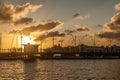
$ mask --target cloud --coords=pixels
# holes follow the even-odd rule
[[[105,24],[105,27],[110,29],[114,31],[120,31],[120,12],[116,14],[111,18],[111,21]]]
[[[64,31],[67,35],[71,35],[77,31],[75,30],[66,30]]]
[[[77,32],[82,32],[80,31],[87,32],[91,30],[86,26],[74,25],[76,29]]]
[[[14,8],[15,11],[14,11],[14,16],[17,17],[18,16],[18,17],[23,17],[26,16],[29,12],[33,12],[35,11],[44,5],[34,5],[34,4],[27,3],[22,5],[18,5]],[[18,15],[19,15],[19,16]]]
[[[13,30],[8,33],[10,34],[19,34],[20,32],[20,30]]]
[[[16,25],[23,24],[27,24],[32,23],[33,19],[32,18],[24,17],[22,18],[21,18],[18,20],[14,21],[14,23],[12,24]]]
[[[83,19],[83,15],[82,17],[79,13],[77,13],[72,16],[76,19],[78,19],[82,20]]]
[[[114,7],[116,10],[120,10],[120,3],[119,3],[114,6]]]
[[[101,38],[105,38],[110,39],[120,39],[120,33],[112,32],[104,32],[104,33],[97,35]]]
[[[101,38],[111,39],[118,40],[120,39],[120,12],[117,13],[113,16],[109,22],[105,23],[103,30],[96,36],[99,36]]]
[[[67,34],[65,35],[72,35],[74,33],[79,32],[83,32],[81,31],[86,32],[90,31],[91,30],[87,27],[80,27],[77,25],[76,24],[77,28],[73,30],[67,30],[63,31]]]
[[[78,30],[76,31],[89,31],[91,30],[87,27],[81,27],[76,29]]]
[[[120,32],[120,12],[116,14],[111,18],[110,22],[106,23],[104,27],[107,29],[110,29],[111,31]]]
[[[14,6],[13,4],[5,3],[1,3],[0,6],[0,23],[3,24],[16,24],[17,21],[20,22],[23,20],[25,20],[28,13],[30,12],[34,12],[35,11],[43,5],[35,5],[28,3],[21,5]],[[31,22],[30,20],[29,22],[27,17],[27,20],[28,22],[26,23]],[[30,19],[29,17],[29,21]]]
[[[35,26],[26,27],[21,30],[19,30],[19,32],[21,32],[23,35],[30,35],[30,33],[32,33],[32,32],[37,32],[38,31],[40,32],[41,31],[42,32],[42,31],[48,31],[53,29],[61,25],[61,24],[64,24],[62,22],[59,21],[52,21],[52,22],[48,22],[43,24],[41,23]],[[16,30],[13,30],[13,31],[16,31]],[[18,30],[17,31],[18,31]]]
[[[13,8],[14,6],[10,4],[5,3],[1,3],[3,4],[0,4],[0,23],[9,23],[13,21],[13,16],[14,12],[13,14]]]
[[[55,32],[49,32],[46,34],[41,35],[35,39],[36,41],[43,40],[47,38],[54,37],[64,37],[66,35],[63,33],[61,33],[57,31],[53,31]]]
[[[80,19],[81,20],[89,18],[91,16],[89,14],[84,16],[80,15],[82,14],[77,13],[72,16],[76,19]]]

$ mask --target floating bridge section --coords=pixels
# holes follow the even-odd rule
[[[29,53],[25,53],[15,52],[10,52],[8,53],[0,53],[0,59],[3,60],[12,60],[16,59],[14,60],[19,59],[27,59],[25,60],[30,59],[34,59],[35,58],[34,54]]]
[[[81,52],[69,53],[71,52],[67,53],[53,52],[51,52],[47,53],[49,52],[43,53],[45,52],[41,53],[27,53],[13,52],[9,52],[7,53],[0,53],[0,59],[12,59],[10,60],[15,59],[24,59],[22,60],[34,59],[38,58],[39,59],[120,59],[120,53],[114,53],[110,52],[112,53],[108,53],[106,52],[107,53],[103,52],[105,53],[101,52],[96,53],[92,52]]]
[[[120,59],[120,53],[114,53],[112,52],[110,53],[104,52],[105,53],[101,52],[96,53],[92,52],[76,52],[72,53],[74,52],[70,53],[71,52],[65,53],[52,52],[50,53],[37,53],[40,54],[40,58],[43,59]]]

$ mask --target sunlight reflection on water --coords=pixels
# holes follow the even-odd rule
[[[0,80],[119,80],[120,78],[120,60],[114,59],[116,60],[36,60],[36,62],[27,62],[18,60],[16,61],[0,61]]]

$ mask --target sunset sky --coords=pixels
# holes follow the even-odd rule
[[[89,45],[93,45],[92,41],[93,39],[93,35],[95,35],[96,39],[96,44],[101,46],[102,45],[108,45],[110,41],[112,43],[110,44],[115,44],[120,45],[120,44],[118,44],[120,40],[120,1],[118,0],[0,0],[0,33],[2,33],[2,48],[8,48],[15,47],[17,43],[16,42],[17,39],[19,39],[18,44],[20,44],[20,38],[19,34],[22,33],[23,36],[28,36],[33,40],[39,40],[35,43],[37,44],[41,43],[38,41],[43,40],[44,47],[50,47],[52,44],[52,36],[56,37],[55,42],[55,44],[59,44],[57,43],[61,41],[59,40],[63,40],[63,46],[73,45],[74,41],[74,37],[76,34],[77,38],[77,43],[83,42],[85,44]]]

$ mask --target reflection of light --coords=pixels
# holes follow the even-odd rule
[[[23,36],[22,39],[22,44],[28,44],[28,43],[32,44],[36,43],[31,39],[29,39],[31,38],[27,36]]]

